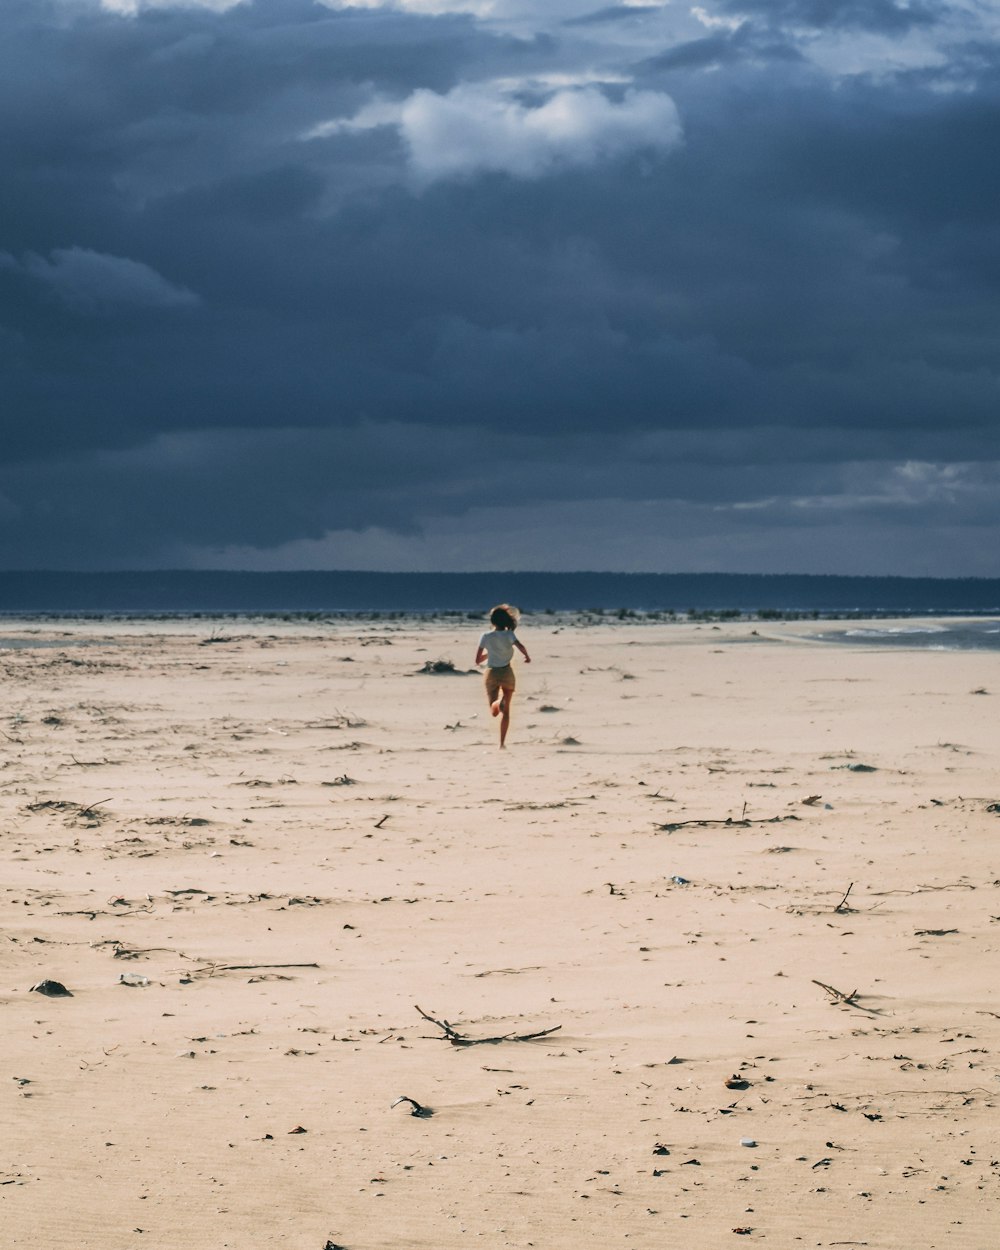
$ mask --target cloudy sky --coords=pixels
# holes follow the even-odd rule
[[[0,568],[301,568],[727,571],[1000,576],[1000,9],[990,0],[705,0],[704,4],[554,0],[2,0],[0,4],[0,324]]]

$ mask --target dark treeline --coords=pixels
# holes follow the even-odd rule
[[[52,613],[385,612],[482,611],[497,601],[509,601],[529,612],[588,610],[686,613],[690,611],[795,612],[884,614],[947,613],[989,614],[1000,610],[1000,579],[965,579],[804,575],[561,573],[450,573],[163,571],[121,572],[0,571],[0,611],[11,613]]]

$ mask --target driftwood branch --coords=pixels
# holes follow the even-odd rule
[[[95,809],[111,801],[114,796],[109,797],[95,802],[85,807],[80,808],[78,813],[80,816],[97,815]]]
[[[212,964],[192,971],[199,973],[207,972],[211,974],[221,971],[263,970],[282,969],[297,969],[306,968],[317,969],[321,966],[315,962],[308,963],[289,963],[233,965]]]
[[[400,1096],[393,1101],[390,1105],[390,1110],[403,1103],[410,1105],[410,1115],[419,1118],[430,1118],[434,1113],[432,1108],[425,1106],[408,1096]]]
[[[859,992],[857,988],[849,993],[841,991],[835,987],[829,985],[818,980],[813,979],[812,983],[817,985],[830,995],[834,1001],[855,1007],[859,1006],[856,999]]]
[[[504,1042],[526,1042],[545,1037],[559,1030],[562,1026],[558,1025],[548,1029],[526,1034],[516,1034],[512,1033],[484,1038],[471,1038],[459,1032],[447,1021],[436,1019],[424,1011],[419,1005],[415,1005],[415,1009],[426,1020],[442,1030],[444,1037],[452,1046],[465,1047],[483,1044],[498,1044]]]
[[[730,817],[722,819],[694,819],[658,824],[654,826],[658,831],[673,832],[684,827],[703,827],[712,826],[735,827],[748,827],[752,825],[773,824],[788,821],[796,821],[800,818],[794,814],[788,814],[760,819],[748,819],[743,816],[738,819]]]
[[[921,884],[915,889],[898,889],[883,891],[874,891],[873,894],[878,897],[886,897],[896,895],[902,895],[909,896],[931,891],[939,891],[962,888],[974,891],[978,887],[970,882],[960,881],[941,885]]]
[[[836,913],[846,913],[855,910],[845,905],[853,887],[854,883],[849,883],[849,887],[833,910]]]

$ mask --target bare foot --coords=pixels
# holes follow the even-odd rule
[[[495,717],[499,716],[502,710],[502,704],[500,700],[498,700],[490,704],[491,717]]]

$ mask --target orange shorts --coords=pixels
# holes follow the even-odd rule
[[[485,672],[485,682],[486,690],[491,702],[495,701],[501,689],[515,690],[516,683],[515,673],[511,665],[494,668],[487,668]]]

